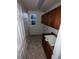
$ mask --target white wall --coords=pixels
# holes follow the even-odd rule
[[[23,16],[23,19],[25,32],[26,37],[28,40],[27,40],[29,44],[29,23],[27,22],[29,21],[28,17],[29,19],[28,14],[24,9],[22,12]]]
[[[58,35],[58,36],[56,40],[55,46],[53,52],[52,59],[61,59],[61,39],[60,35],[61,35],[59,30]]]
[[[42,34],[43,30],[43,28],[41,22],[41,16],[43,13],[44,12],[32,11],[27,12],[29,13],[29,20],[30,18],[29,25],[30,35],[38,35]],[[37,16],[36,25],[31,25],[31,14],[36,14]]]
[[[18,3],[17,5],[17,59],[27,59],[27,44],[28,46],[27,42],[28,38],[26,38],[26,35],[24,26],[24,22],[23,15],[22,8]]]

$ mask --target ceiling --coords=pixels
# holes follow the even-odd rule
[[[46,11],[57,3],[58,3],[62,0],[20,0],[22,5],[28,10],[39,11],[44,11],[42,12]]]

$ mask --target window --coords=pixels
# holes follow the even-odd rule
[[[31,23],[32,25],[36,25],[37,14],[36,16],[36,14],[32,14],[31,17]]]

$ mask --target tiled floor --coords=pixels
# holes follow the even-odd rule
[[[30,43],[28,49],[28,59],[46,59],[46,56],[43,49],[42,44],[42,40],[41,42],[42,37],[40,36],[31,36]]]

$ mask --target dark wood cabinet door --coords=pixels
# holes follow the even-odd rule
[[[60,6],[55,9],[51,11],[50,11],[49,15],[51,19],[51,22],[50,20],[51,24],[50,26],[56,29],[59,29],[61,21],[61,6]]]
[[[49,15],[49,19],[52,19],[48,21],[50,21],[50,25],[48,26],[54,27],[54,24],[56,16],[56,12],[57,11],[54,10],[50,11]]]
[[[56,29],[59,29],[61,21],[61,6],[60,6],[56,8],[55,9],[50,11],[50,12],[47,13],[42,16],[42,23],[46,25],[50,26]]]
[[[55,19],[54,24],[54,26],[57,28],[55,29],[59,29],[61,21],[61,7],[57,7],[59,8],[56,8],[55,12],[56,11]]]
[[[53,51],[52,51],[51,47],[48,43],[48,42],[44,40],[43,42],[43,46],[45,53],[47,57],[47,59],[51,59]]]
[[[48,19],[46,18],[48,18],[47,14],[44,14],[42,17],[42,23],[46,25],[48,25]]]

